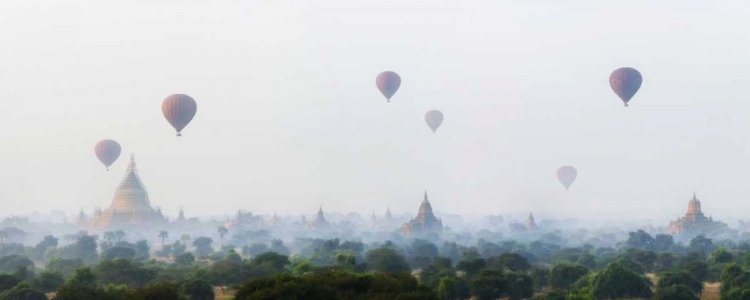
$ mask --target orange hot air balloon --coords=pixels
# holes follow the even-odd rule
[[[390,98],[396,93],[399,88],[401,84],[401,80],[400,76],[396,73],[392,71],[386,71],[379,74],[376,78],[376,86],[380,91],[386,98],[388,103],[390,102]]]
[[[437,110],[430,110],[432,111],[428,111],[425,115],[425,120],[428,126],[432,129],[433,133],[435,133],[438,128],[442,123],[444,118],[444,116],[442,112]]]
[[[164,116],[176,131],[178,137],[181,136],[181,131],[188,125],[195,115],[197,110],[197,104],[194,99],[187,95],[181,94],[174,94],[167,97],[162,104],[162,111]]]
[[[121,153],[121,147],[119,143],[113,140],[106,139],[97,143],[95,147],[95,154],[102,164],[104,164],[108,172],[108,167],[112,165],[118,158]]]

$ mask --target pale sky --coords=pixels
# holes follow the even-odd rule
[[[533,211],[538,219],[552,215],[665,219],[683,214],[694,189],[706,212],[718,219],[749,218],[750,126],[747,87],[750,82],[750,1],[726,1],[588,1],[298,0],[165,0],[155,1],[45,0],[0,0],[0,215],[59,209],[71,212],[109,206],[114,189],[124,174],[129,153],[134,152],[152,203],[172,215],[183,205],[188,215],[232,213],[241,208],[258,213],[313,214],[321,204],[325,210],[383,213],[388,205],[393,212],[416,212],[425,189],[436,211],[466,214],[499,214]],[[198,114],[179,139],[160,113],[161,101],[173,92],[189,94],[198,102]],[[614,69],[627,66],[640,70],[645,81],[627,109],[611,90],[607,78]],[[117,140],[124,149],[120,158],[108,173],[93,154],[94,144],[105,137]],[[386,69],[400,73],[403,85],[388,104],[375,87],[375,76]],[[576,166],[579,174],[569,193],[556,181],[555,170],[564,164]],[[446,119],[435,135],[423,121],[425,111],[441,109]]]

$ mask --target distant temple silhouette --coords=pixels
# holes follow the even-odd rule
[[[433,233],[434,234],[442,233],[443,229],[442,220],[435,217],[433,213],[432,208],[427,196],[427,192],[425,191],[423,200],[420,206],[417,217],[402,225],[402,234],[409,236],[414,236]]]
[[[668,227],[668,232],[673,235],[694,234],[702,234],[715,229],[718,227],[725,227],[726,224],[719,222],[715,222],[711,216],[707,217],[704,214],[701,209],[701,202],[696,197],[695,192],[690,202],[689,200],[687,213],[683,217],[679,217],[676,221],[671,221]]]
[[[94,215],[87,223],[82,210],[77,223],[79,226],[94,230],[108,229],[113,227],[122,228],[137,226],[149,227],[155,225],[165,225],[169,222],[163,215],[159,208],[152,208],[149,199],[148,194],[138,174],[134,156],[132,154],[130,160],[125,176],[116,189],[110,207],[104,211],[96,209]]]

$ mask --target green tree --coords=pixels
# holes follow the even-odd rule
[[[65,277],[72,275],[75,270],[79,268],[84,266],[83,262],[80,258],[72,259],[64,259],[57,257],[48,260],[44,268],[49,271],[56,271],[61,273]]]
[[[502,271],[492,270],[483,270],[473,278],[471,282],[471,294],[478,300],[492,300],[500,298],[506,291],[507,286],[505,278],[503,275]]]
[[[11,289],[20,283],[22,280],[16,276],[9,274],[0,274],[0,293],[4,292]]]
[[[242,263],[242,258],[234,249],[230,249],[226,254],[225,256],[225,260],[226,260],[233,263],[238,265]]]
[[[57,290],[65,283],[64,279],[63,274],[58,271],[42,271],[37,277],[33,279],[32,284],[33,287],[43,292],[52,292]]]
[[[400,255],[394,250],[389,248],[382,247],[371,250],[366,253],[366,261],[369,269],[376,272],[387,273],[394,273],[409,272],[410,270],[409,266],[404,257]]]
[[[526,271],[530,269],[531,265],[526,258],[516,253],[504,253],[499,256],[491,257],[487,259],[487,263],[488,267],[498,267],[501,269],[507,269],[513,271]]]
[[[48,299],[44,293],[40,291],[33,288],[26,283],[22,283],[7,291],[0,294],[0,299],[7,300],[46,300]]]
[[[195,248],[195,253],[198,257],[202,257],[207,256],[213,252],[213,247],[212,249],[211,245],[213,242],[211,238],[205,237],[199,237],[193,241],[192,244]]]
[[[187,266],[192,264],[195,262],[195,258],[192,254],[191,252],[187,252],[175,258],[175,264],[183,266]]]
[[[665,288],[675,285],[681,285],[686,287],[692,290],[693,294],[701,294],[703,290],[703,284],[699,281],[692,277],[689,273],[683,271],[681,272],[668,272],[661,275],[658,282],[657,287],[658,289]]]
[[[165,246],[165,241],[169,236],[169,235],[168,231],[160,231],[158,236],[161,240],[162,248]]]
[[[534,292],[534,283],[532,278],[528,275],[524,273],[519,271],[520,272],[509,272],[505,274],[506,288],[505,295],[511,300],[523,299],[527,299],[533,296]]]
[[[652,300],[701,300],[690,288],[682,285],[672,285],[666,287],[658,288],[654,294]]]
[[[713,251],[714,249],[714,245],[712,240],[708,238],[707,238],[703,235],[699,235],[694,238],[690,240],[689,245],[690,249],[694,251],[697,251],[705,253],[709,253]]]
[[[128,247],[122,247],[118,246],[118,247],[109,248],[101,253],[101,260],[113,260],[118,258],[129,259],[136,257],[136,251]]]
[[[223,239],[226,234],[228,234],[228,230],[227,228],[223,226],[219,226],[217,229],[217,232],[220,236],[220,242],[222,246],[223,244]]]
[[[437,288],[437,293],[439,298],[443,300],[468,299],[471,295],[471,291],[468,282],[464,278],[453,276],[447,276],[440,278]]]
[[[124,284],[132,288],[140,287],[144,286],[156,277],[156,271],[152,269],[145,267],[141,263],[126,259],[119,259],[102,261],[95,267],[94,272],[101,285],[114,284]]]
[[[149,284],[143,288],[132,290],[126,295],[126,300],[180,300],[182,299],[179,292],[177,286],[172,283],[157,283],[155,284]]]
[[[588,273],[588,269],[580,264],[571,263],[567,262],[563,262],[556,265],[550,270],[550,283],[554,288],[563,289],[567,289],[574,283],[579,279]]]
[[[89,267],[82,267],[74,271],[74,272],[57,292],[53,299],[58,300],[78,300],[82,299],[101,300],[109,300],[103,297],[102,291],[97,288],[95,275]]]
[[[215,295],[212,286],[208,282],[201,280],[189,280],[182,285],[181,288],[182,293],[188,296],[190,300],[215,300]]]
[[[654,272],[658,273],[662,273],[672,271],[675,267],[677,260],[673,254],[669,252],[664,252],[658,254],[654,262],[654,266],[653,268]]]
[[[593,294],[596,298],[605,299],[640,298],[649,298],[652,296],[651,281],[644,276],[636,273],[617,263],[612,263],[595,276],[592,289]]]

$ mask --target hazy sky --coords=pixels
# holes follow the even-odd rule
[[[0,0],[0,215],[59,209],[70,211],[109,206],[115,188],[124,174],[129,152],[134,152],[153,205],[172,215],[183,205],[188,215],[232,213],[240,208],[258,213],[313,214],[320,204],[327,210],[383,213],[388,205],[395,212],[415,212],[426,189],[435,209],[442,212],[499,214],[534,211],[536,216],[570,216],[672,218],[683,214],[694,189],[703,203],[704,211],[719,219],[746,218],[750,205],[749,112],[747,88],[750,83],[750,2],[741,0],[712,4],[708,1],[587,1],[299,0],[237,1],[217,0],[105,1],[95,0]],[[161,101],[171,93],[187,93],[198,101],[198,114],[179,139],[160,113]],[[645,81],[627,109],[608,87],[609,72],[624,66],[638,68]],[[101,139],[113,138],[123,145],[123,154],[108,173],[93,154],[94,145]],[[375,87],[375,75],[393,69],[402,76],[402,86],[389,104]],[[575,165],[580,174],[568,193],[556,180],[554,171],[562,165]],[[430,109],[442,110],[446,119],[436,135],[424,124],[423,114]]]

